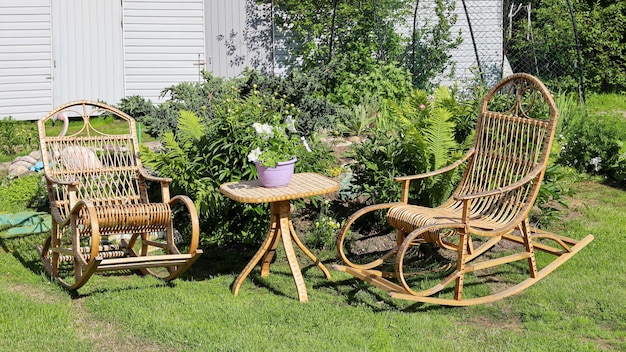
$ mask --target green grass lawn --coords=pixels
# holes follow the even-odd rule
[[[387,351],[579,351],[626,350],[626,233],[626,192],[588,181],[576,185],[577,192],[561,222],[553,224],[552,230],[576,238],[592,233],[596,237],[593,242],[549,276],[519,295],[491,304],[462,308],[450,308],[390,299],[384,292],[340,272],[331,272],[333,280],[326,280],[318,269],[305,259],[300,260],[308,290],[309,303],[298,303],[296,290],[284,257],[280,252],[269,277],[261,278],[257,267],[244,282],[237,297],[231,294],[229,287],[255,250],[234,248],[206,249],[203,256],[184,277],[168,285],[156,279],[128,274],[96,275],[74,296],[46,277],[33,247],[44,238],[40,235],[0,240],[0,351]],[[326,263],[337,262],[334,253],[318,253]]]

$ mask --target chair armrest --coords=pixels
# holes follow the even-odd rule
[[[99,248],[101,240],[98,217],[93,203],[91,200],[83,199],[77,202],[70,210],[70,214],[60,226],[72,226],[71,221],[73,217],[79,217],[82,210],[88,215],[89,223],[91,228],[90,239],[90,249],[89,256],[81,255],[75,255],[75,259],[79,260],[83,266],[89,265],[99,256]],[[72,236],[75,236],[72,241],[77,245],[79,240],[78,233],[74,233],[72,229]]]
[[[475,149],[471,148],[462,158],[451,164],[442,168],[426,173],[418,174],[414,175],[400,176],[394,178],[395,181],[402,182],[409,181],[426,178],[438,175],[452,170],[456,168],[462,164],[470,157],[474,154]]]
[[[60,180],[56,178],[50,176],[46,174],[44,174],[46,180],[53,184],[69,186],[78,186],[80,182],[76,181],[72,181]]]
[[[44,173],[46,180],[49,195],[51,194],[53,186],[58,185],[67,186],[67,195],[69,202],[70,208],[74,206],[78,200],[77,197],[77,190],[80,183],[79,181],[71,180],[60,180]],[[56,219],[57,221],[61,220],[60,217]]]
[[[398,182],[402,182],[401,202],[406,203],[408,202],[408,198],[409,186],[411,181],[430,177],[445,173],[454,169],[458,167],[470,158],[474,154],[475,150],[472,146],[468,151],[462,158],[451,164],[445,167],[426,173],[414,175],[403,176],[395,177],[394,180]]]
[[[161,186],[161,194],[163,202],[170,202],[170,194],[169,185],[172,181],[172,178],[167,178],[154,176],[150,174],[143,169],[139,168],[139,173],[140,177],[144,180],[150,181],[159,182]]]
[[[166,183],[170,183],[172,182],[172,178],[167,178],[155,176],[150,174],[143,169],[141,168],[140,167],[139,172],[140,176],[146,180],[156,182]]]
[[[453,196],[454,199],[458,201],[464,201],[479,198],[502,194],[506,193],[521,187],[525,185],[535,179],[538,175],[544,169],[543,165],[532,170],[528,175],[516,182],[508,185],[504,187],[499,187],[499,188],[481,192],[463,195]]]
[[[172,207],[179,203],[186,207],[188,213],[190,217],[191,225],[191,237],[189,245],[189,253],[196,253],[199,241],[199,236],[200,232],[198,215],[197,214],[197,210],[194,203],[188,196],[184,195],[175,195],[169,202],[170,207]]]

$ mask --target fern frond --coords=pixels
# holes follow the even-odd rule
[[[449,164],[452,153],[458,146],[454,138],[454,130],[455,124],[451,121],[452,113],[446,109],[440,108],[434,108],[431,112],[430,117],[427,122],[427,126],[422,131],[433,161],[434,170],[438,169]]]
[[[204,135],[206,134],[206,126],[202,122],[198,116],[192,112],[184,110],[180,110],[180,115],[178,119],[178,137],[184,144],[198,140]]]
[[[435,91],[433,94],[433,100],[435,104],[436,107],[444,107],[447,105],[446,102],[453,98],[450,89],[446,86],[439,86]]]

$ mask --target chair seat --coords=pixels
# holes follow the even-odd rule
[[[98,219],[99,229],[102,234],[110,234],[165,231],[171,220],[171,207],[166,203],[144,203],[140,204],[108,205],[96,206],[95,209]],[[79,224],[89,224],[88,212],[81,210]],[[91,226],[85,226],[81,232],[82,236],[91,234]]]
[[[393,227],[406,233],[409,233],[418,228],[429,225],[450,224],[462,224],[462,213],[461,209],[447,208],[430,208],[414,205],[404,204],[391,207],[387,214],[387,221]],[[494,219],[479,213],[471,214],[470,221],[470,226],[474,228],[486,230],[493,230],[503,225]]]

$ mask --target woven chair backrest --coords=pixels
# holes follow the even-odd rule
[[[39,136],[45,173],[48,177],[61,181],[77,181],[79,185],[76,196],[76,201],[89,200],[97,206],[102,205],[135,204],[140,202],[145,193],[138,181],[138,174],[141,164],[138,154],[138,143],[135,119],[118,110],[98,102],[77,101],[60,106],[38,121]],[[48,190],[52,209],[58,210],[63,219],[69,214],[70,204],[68,186],[60,185]],[[100,131],[108,123],[114,123],[116,132],[109,134]],[[59,133],[58,128],[48,135],[50,128],[55,119],[57,124],[64,123],[63,131]],[[63,120],[72,120],[71,125]],[[72,126],[67,130],[67,125]]]
[[[502,223],[506,223],[520,217],[526,216],[536,199],[547,164],[557,123],[558,113],[553,97],[541,81],[530,75],[524,74],[515,74],[503,80],[487,94],[482,104],[478,120],[474,142],[475,153],[466,170],[461,184],[454,194],[460,195],[476,193],[500,188],[514,183],[524,178],[535,168],[542,167],[543,171],[531,182],[515,191],[493,196],[481,198],[472,204],[471,213],[475,214],[486,215]],[[460,202],[451,202],[447,206],[460,207]]]

